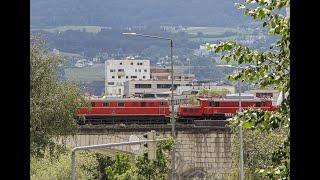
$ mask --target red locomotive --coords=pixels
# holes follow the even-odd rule
[[[90,100],[91,104],[91,107],[81,107],[76,112],[79,124],[89,122],[93,124],[102,123],[168,123],[170,119],[170,112],[169,101],[166,99],[159,98],[148,99],[144,98],[140,99],[131,98],[127,99],[94,99]],[[212,120],[223,120],[234,115],[239,110],[239,99],[204,98],[199,98],[200,105],[179,105],[176,119],[179,123],[188,123],[193,122],[196,120],[203,120],[207,119]],[[245,109],[250,107],[257,108],[268,111],[273,111],[276,107],[272,105],[272,101],[259,98],[254,99],[243,99],[241,102],[241,107]]]
[[[82,107],[78,109],[76,113],[80,124],[86,122],[95,123],[147,123],[166,123],[170,120],[169,101],[166,99],[91,99],[91,107]]]
[[[211,99],[205,98],[199,98],[200,104],[196,106],[184,105],[179,106],[178,110],[178,114],[179,118],[177,119],[181,122],[186,122],[196,120],[205,119],[220,120],[224,120],[229,117],[232,117],[239,109],[239,99],[221,99],[215,98]],[[241,107],[245,109],[251,107],[261,109],[267,111],[273,111],[276,107],[272,105],[272,101],[264,99],[256,98],[258,99],[245,99],[241,100]]]

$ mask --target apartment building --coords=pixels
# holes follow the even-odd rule
[[[123,96],[124,94],[124,82],[132,80],[149,80],[150,78],[150,61],[148,60],[140,60],[132,58],[128,58],[124,59],[114,60],[109,60],[105,61],[105,93],[110,96]]]

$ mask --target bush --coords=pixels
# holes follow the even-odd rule
[[[59,180],[63,180],[70,179],[71,167],[71,152],[67,151],[59,156],[58,158],[53,159],[47,154],[42,158],[31,157],[30,168],[30,179],[35,180],[50,180],[54,179]],[[98,163],[96,159],[95,154],[91,152],[81,152],[76,154],[77,168],[76,167],[77,175],[77,179],[82,180],[93,179],[97,179],[99,175],[98,168]]]

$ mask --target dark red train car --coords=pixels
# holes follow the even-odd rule
[[[169,101],[166,99],[138,99],[133,98],[129,99],[94,99],[90,100],[91,103],[91,107],[82,107],[78,109],[76,113],[79,121],[85,122],[98,123],[139,123],[143,122],[154,123],[164,123],[168,122],[170,118]]]
[[[205,98],[199,98],[200,105],[196,106],[188,106],[190,105],[179,106],[178,111],[179,120],[183,122],[184,121],[202,119],[207,119],[224,120],[229,117],[233,116],[239,109],[239,99],[221,99],[215,98],[211,99]],[[245,109],[250,107],[257,108],[268,111],[272,111],[276,109],[272,104],[271,100],[257,98],[255,99],[245,99],[241,100],[241,107]]]

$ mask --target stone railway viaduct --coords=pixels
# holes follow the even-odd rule
[[[176,128],[177,135],[176,158],[176,169],[179,180],[195,178],[196,177],[200,178],[206,175],[214,175],[219,178],[220,178],[230,170],[232,162],[231,153],[231,147],[232,135],[229,128],[225,127],[202,126],[198,127],[194,125],[185,125],[181,126],[177,125]],[[72,147],[98,144],[115,143],[129,141],[130,135],[136,135],[141,138],[145,132],[152,130],[156,130],[157,134],[157,138],[162,138],[171,135],[171,125],[140,125],[130,126],[81,126],[77,135],[72,137],[68,137],[65,143],[68,147]],[[132,152],[131,148],[128,146],[115,147],[114,150],[121,151]]]

